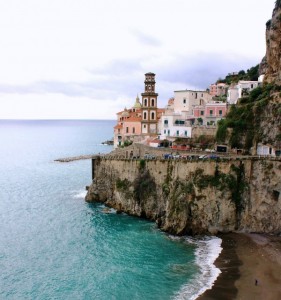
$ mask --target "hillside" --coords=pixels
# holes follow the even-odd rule
[[[226,118],[220,122],[216,136],[217,142],[229,144],[233,148],[242,148],[248,151],[253,147],[252,155],[255,153],[257,143],[269,144],[280,149],[281,141],[281,0],[278,0],[273,11],[272,19],[266,23],[266,54],[260,65],[259,69],[261,73],[265,73],[264,85],[252,91],[249,96],[241,98],[236,106],[232,106]]]

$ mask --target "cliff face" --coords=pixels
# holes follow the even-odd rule
[[[267,22],[266,27],[266,54],[265,58],[262,62],[261,67],[261,72],[265,73],[265,82],[272,83],[277,85],[281,85],[281,50],[280,52],[281,46],[281,4],[279,0],[278,0],[273,11],[272,19]]]
[[[196,234],[224,232],[236,230],[242,230],[248,232],[258,232],[277,233],[281,232],[281,185],[280,181],[281,171],[281,161],[253,161],[249,160],[239,161],[234,160],[217,163],[212,161],[207,162],[167,161],[160,160],[150,161],[122,160],[101,159],[96,161],[95,168],[95,179],[88,192],[85,200],[90,202],[95,201],[103,202],[109,206],[132,215],[143,217],[155,221],[162,230],[175,234]]]

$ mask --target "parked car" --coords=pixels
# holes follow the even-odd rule
[[[195,155],[189,155],[187,159],[191,161],[198,160],[199,156]]]
[[[205,149],[206,152],[211,152],[212,153],[217,152],[213,149]]]
[[[210,159],[217,159],[221,158],[217,155],[215,154],[214,154],[207,155],[207,158]]]
[[[200,155],[198,158],[202,160],[205,159],[209,158],[208,157],[208,155]]]
[[[173,158],[172,154],[166,153],[168,154],[163,154],[163,158],[166,159],[172,159]]]
[[[177,154],[173,154],[172,157],[174,159],[180,159],[181,157],[181,155]]]
[[[144,159],[156,159],[156,156],[152,154],[147,153],[144,155]]]

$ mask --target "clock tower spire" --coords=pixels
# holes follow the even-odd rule
[[[142,134],[145,135],[157,135],[158,131],[157,130],[157,122],[158,124],[157,115],[157,101],[158,93],[155,93],[155,74],[150,72],[145,74],[144,88],[144,92],[141,94],[142,98],[142,117],[141,126]]]

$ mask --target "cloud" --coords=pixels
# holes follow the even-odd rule
[[[61,94],[66,96],[75,98],[80,97],[85,97],[99,101],[106,99],[124,99],[124,103],[130,101],[134,102],[136,95],[144,91],[144,74],[151,71],[156,73],[156,90],[159,94],[160,104],[164,106],[175,90],[184,89],[206,89],[210,84],[215,82],[219,77],[223,77],[231,72],[249,68],[258,63],[257,59],[234,54],[210,53],[203,53],[181,55],[170,57],[149,57],[145,56],[134,59],[120,59],[109,62],[102,68],[91,69],[87,70],[91,76],[91,80],[80,82],[71,81],[67,82],[59,81],[41,81],[26,85],[0,85],[0,94]],[[120,106],[122,101],[119,100]]]
[[[258,59],[246,57],[234,54],[210,53],[199,53],[195,54],[189,54],[185,56],[179,56],[174,59],[174,61],[166,65],[157,66],[156,71],[159,75],[159,80],[175,84],[182,83],[184,88],[189,88],[206,89],[210,84],[215,82],[218,78],[227,76],[226,75],[230,72],[238,71],[247,69],[259,63]]]
[[[156,47],[160,47],[162,44],[159,39],[156,38],[150,35],[144,33],[136,29],[132,30],[131,31],[131,32],[136,39],[143,45],[151,46]]]

